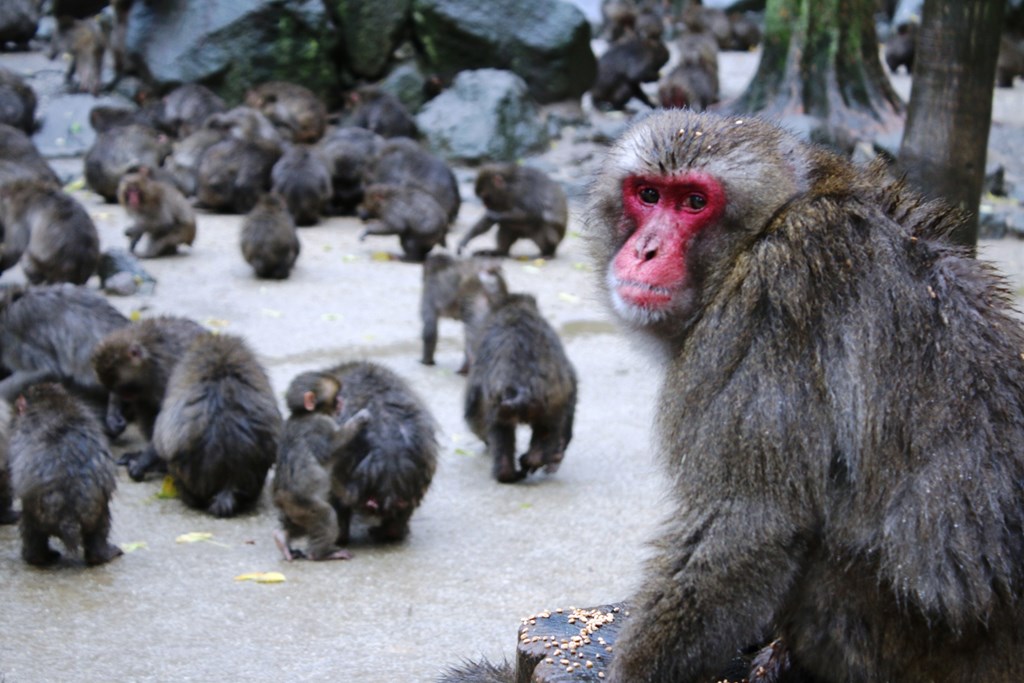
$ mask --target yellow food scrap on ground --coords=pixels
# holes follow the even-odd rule
[[[120,546],[121,550],[125,553],[131,553],[137,550],[144,549],[148,549],[148,544],[144,541],[137,541],[135,542],[122,543]]]
[[[391,255],[387,252],[381,251],[377,251],[372,253],[372,257],[371,257],[373,261],[388,261],[392,260]]]
[[[257,583],[281,583],[286,581],[285,576],[279,572],[254,572],[239,575],[233,578],[236,581],[253,581]]]
[[[223,328],[228,327],[230,323],[228,320],[216,318],[210,318],[205,321],[205,323],[208,327],[217,328]]]
[[[213,538],[213,534],[209,532],[191,532],[182,534],[175,538],[177,543],[193,543],[203,541],[208,541]]]
[[[581,300],[579,296],[570,293],[564,292],[560,292],[558,296],[560,300],[573,304],[578,304]]]
[[[279,310],[267,308],[262,308],[262,314],[267,317],[274,318],[281,318],[283,314]]]
[[[173,477],[166,475],[163,480],[160,491],[155,495],[159,499],[173,499],[178,497],[178,492],[177,492]]]
[[[142,318],[142,312],[137,309],[133,309],[129,315],[129,319],[133,322],[139,322]]]

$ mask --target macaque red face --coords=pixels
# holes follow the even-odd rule
[[[708,174],[694,171],[679,176],[627,176],[622,184],[623,229],[632,231],[612,261],[607,275],[615,309],[626,318],[639,322],[655,322],[684,306],[692,283],[688,272],[687,259],[691,244],[700,232],[720,218],[725,208],[725,194],[720,183]]]

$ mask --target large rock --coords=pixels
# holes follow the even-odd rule
[[[492,160],[513,161],[525,154],[541,150],[548,143],[548,136],[538,114],[537,105],[530,99],[525,82],[512,72],[491,69],[460,72],[452,87],[426,104],[416,118],[417,125],[430,146],[437,153],[448,158],[472,163]]]
[[[428,65],[445,78],[463,70],[491,67],[513,71],[525,80],[534,99],[541,103],[579,97],[591,86],[596,73],[596,60],[590,45],[591,33],[590,25],[581,11],[573,5],[561,0],[494,0],[490,2],[475,0],[413,0],[414,29]]]
[[[366,79],[378,79],[386,72],[391,56],[400,43],[408,28],[412,0],[376,0],[369,2],[362,0],[325,0],[331,13],[332,19],[337,25],[341,35],[340,49],[353,74]]]
[[[237,103],[251,85],[271,80],[286,80],[304,85],[326,99],[337,95],[339,88],[339,70],[334,62],[335,34],[322,0],[235,0],[231,2],[190,2],[186,0],[164,0],[160,2],[134,2],[130,10],[126,43],[129,58],[159,87],[198,81],[207,85],[230,103]]]

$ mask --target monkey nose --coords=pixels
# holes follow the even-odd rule
[[[635,252],[638,259],[644,262],[652,260],[657,256],[659,243],[655,236],[648,235],[640,237],[635,246]]]

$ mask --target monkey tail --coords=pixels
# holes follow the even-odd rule
[[[77,553],[82,545],[82,538],[80,525],[77,520],[67,516],[60,521],[59,528],[59,535],[61,540],[70,555]]]
[[[527,406],[528,400],[527,392],[520,386],[507,386],[502,393],[498,408],[498,415],[502,418],[510,418],[515,416]]]

